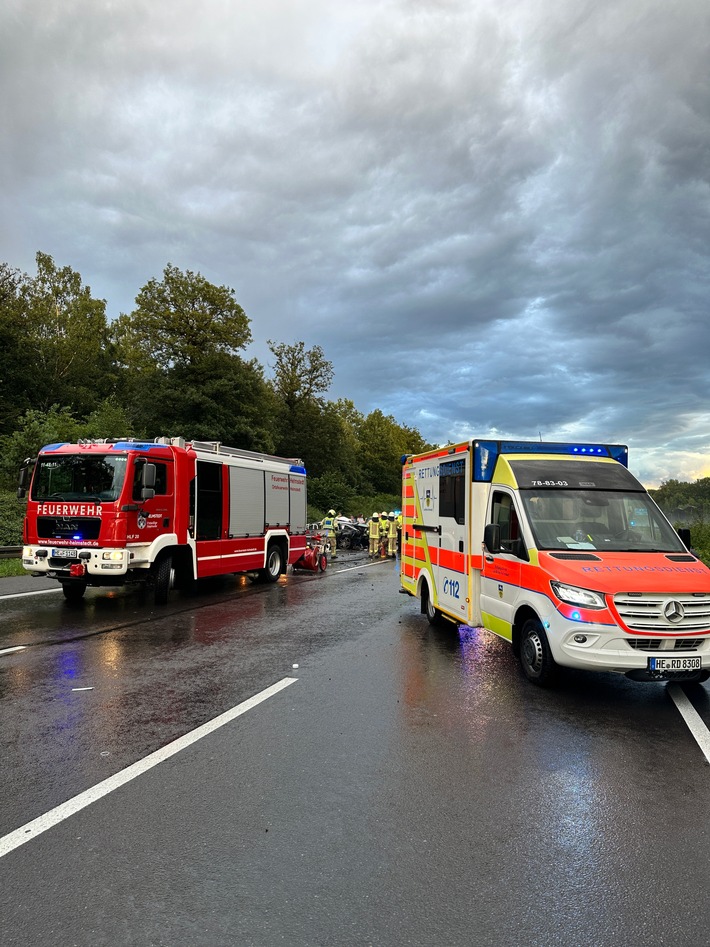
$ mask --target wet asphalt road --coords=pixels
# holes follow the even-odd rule
[[[1,837],[286,677],[296,682],[210,735],[0,859],[1,944],[122,945],[545,945],[701,945],[709,942],[710,769],[661,684],[639,685],[614,676],[569,672],[555,691],[540,691],[523,680],[506,644],[479,631],[466,636],[430,628],[413,600],[400,594],[392,561],[373,565],[349,555],[321,575],[290,576],[271,587],[233,578],[203,588],[190,599],[173,594],[167,608],[157,609],[141,591],[89,591],[81,606],[69,606],[58,592],[0,600],[0,649],[24,646],[26,650],[0,655]],[[710,720],[708,692],[704,686],[691,699],[706,721]]]

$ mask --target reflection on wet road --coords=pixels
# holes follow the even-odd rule
[[[0,602],[0,648],[26,646],[0,658],[1,835],[7,834],[289,676],[299,679],[287,690],[0,860],[4,945],[34,942],[101,943],[471,945],[697,945],[705,942],[709,770],[663,684],[636,685],[616,676],[569,672],[551,692],[535,688],[523,678],[507,644],[479,630],[432,629],[412,599],[398,594],[393,566],[347,560],[324,576],[290,576],[270,587],[232,579],[202,588],[194,599],[173,595],[167,608],[156,610],[140,592],[90,593],[78,608],[49,595]],[[701,719],[710,719],[706,688],[689,695]],[[22,892],[43,891],[41,904]]]

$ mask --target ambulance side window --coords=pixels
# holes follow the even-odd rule
[[[496,492],[493,497],[492,506],[492,523],[500,526],[501,545],[503,550],[519,556],[521,532],[518,518],[512,498],[508,493]]]
[[[439,516],[454,518],[458,524],[465,524],[465,463],[462,459],[440,464],[439,475]]]

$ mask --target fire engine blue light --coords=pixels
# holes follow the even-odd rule
[[[128,442],[119,442],[106,446],[112,450],[119,450],[123,451],[127,450],[142,451],[148,451],[154,449],[158,449],[165,445],[157,445],[153,443],[143,443],[126,441]]]
[[[574,611],[570,616],[572,620],[576,621],[580,621],[581,619],[581,615],[578,611]]]
[[[299,474],[306,475],[306,469],[304,466],[294,465],[289,466],[289,472]]]
[[[72,537],[73,540],[80,540],[82,539],[82,535],[80,534],[74,534]]]
[[[62,448],[63,446],[67,446],[66,442],[64,443],[57,443],[46,445],[40,451],[53,451]]]

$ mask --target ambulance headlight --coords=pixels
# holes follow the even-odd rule
[[[596,592],[555,581],[550,582],[554,594],[562,601],[568,604],[590,609],[602,609],[607,607],[603,596]]]

